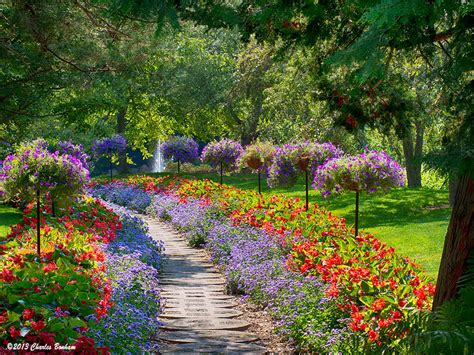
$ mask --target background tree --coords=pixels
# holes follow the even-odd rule
[[[444,148],[432,162],[438,162],[437,166],[443,166],[460,178],[440,269],[434,307],[439,306],[442,302],[455,296],[459,278],[467,267],[467,260],[474,247],[474,233],[471,225],[474,217],[473,190],[473,157],[469,147],[474,146],[472,102],[473,82],[469,74],[473,67],[473,50],[472,29],[473,7],[467,3],[454,1],[432,2],[419,0],[408,3],[396,0],[390,0],[371,4],[362,4],[358,1],[309,3],[305,2],[276,2],[262,6],[259,2],[245,1],[239,8],[246,30],[251,33],[257,32],[259,38],[284,40],[288,45],[297,44],[308,46],[318,42],[325,64],[331,64],[323,69],[327,72],[349,72],[353,89],[348,92],[352,98],[364,90],[369,92],[386,81],[390,57],[397,51],[422,58],[429,67],[428,77],[440,79],[446,100],[458,123],[448,120],[445,124],[456,128],[452,134],[446,136]],[[391,126],[405,129],[411,125],[408,117],[400,117],[399,121],[390,122]],[[347,115],[345,124],[359,129],[365,126],[365,121],[355,121]],[[345,99],[336,92],[333,99]],[[439,56],[445,57],[444,61],[435,61]]]

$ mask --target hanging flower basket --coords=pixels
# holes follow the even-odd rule
[[[256,170],[261,168],[262,167],[262,163],[260,159],[253,157],[254,158],[249,158],[247,161],[247,165],[252,169]]]
[[[306,172],[308,168],[310,160],[310,158],[306,156],[303,156],[298,159],[298,165],[301,171]]]

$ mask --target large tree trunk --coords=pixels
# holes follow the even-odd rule
[[[126,123],[126,113],[127,109],[125,108],[118,112],[116,117],[117,119],[117,133],[123,136],[125,133],[127,121]],[[126,151],[119,153],[118,161],[119,159],[119,164],[118,169],[120,173],[128,173],[128,168]]]
[[[422,123],[416,120],[415,125],[416,135],[414,143],[413,141],[413,136],[411,132],[408,133],[406,137],[402,140],[405,160],[408,184],[408,187],[413,188],[421,187],[421,159],[423,152],[423,139],[424,129]]]
[[[468,256],[473,252],[474,248],[474,180],[466,174],[459,179],[458,187],[455,197],[455,201],[445,241],[441,263],[438,276],[436,293],[434,298],[433,309],[437,308],[446,301],[456,296],[458,289],[458,281],[460,277],[466,269]]]
[[[450,176],[448,185],[449,189],[449,204],[452,208],[454,206],[456,194],[457,189],[459,181],[455,178]]]

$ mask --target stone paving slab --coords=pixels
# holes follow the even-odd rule
[[[204,308],[186,309],[172,308],[168,308],[159,316],[162,318],[176,319],[185,318],[196,318],[200,317],[211,318],[234,318],[242,315],[241,311],[223,308],[210,308],[202,307]]]
[[[225,289],[222,285],[205,285],[205,286],[197,284],[184,284],[183,286],[179,285],[163,285],[163,292],[168,293],[200,293],[198,292],[205,293],[223,293]]]
[[[231,299],[227,300],[211,300],[203,298],[197,298],[192,300],[182,299],[169,299],[165,300],[165,306],[169,308],[182,308],[184,309],[200,307],[206,306],[204,307],[227,308],[231,308],[235,307],[239,305],[239,303]]]
[[[161,328],[169,330],[191,330],[195,329],[204,330],[246,330],[251,325],[247,322],[242,320],[234,319],[225,319],[217,318],[213,319],[209,318],[187,318],[185,319],[167,320]]]
[[[190,272],[177,271],[175,272],[165,272],[160,274],[163,280],[164,279],[194,279],[198,280],[205,279],[216,279],[223,280],[222,276],[217,273],[213,272]]]
[[[160,350],[160,353],[170,353],[174,354],[187,353],[206,353],[210,354],[235,353],[253,353],[251,354],[265,353],[265,348],[261,346],[255,344],[239,343],[206,343],[194,344],[180,344],[163,346]]]
[[[259,338],[254,334],[248,332],[238,331],[232,331],[214,330],[210,331],[206,330],[200,330],[196,331],[181,331],[163,332],[157,337],[171,343],[200,343],[205,341],[209,342],[210,341],[230,343],[245,343],[257,341]]]
[[[190,286],[197,286],[201,287],[207,285],[215,286],[216,285],[225,285],[225,281],[217,279],[183,279],[173,279],[165,278],[167,279],[162,279],[161,284],[164,285],[175,285],[179,286],[183,285]]]

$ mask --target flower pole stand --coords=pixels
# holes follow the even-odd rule
[[[220,183],[222,186],[223,182],[223,163],[221,160],[220,165]]]
[[[308,211],[309,209],[309,176],[308,171],[309,161],[309,157],[305,156],[303,156],[299,158],[298,163],[300,170],[304,172],[305,174],[305,210]]]
[[[37,219],[37,249],[38,259],[40,263],[41,261],[41,255],[40,236],[40,231],[41,217],[41,213],[40,209],[41,205],[40,196],[40,190],[39,186],[37,186],[36,191],[36,195]]]
[[[261,160],[256,158],[252,158],[247,160],[247,164],[249,167],[250,168],[254,170],[257,170],[258,178],[258,193],[261,194],[261,172],[262,162],[260,161]]]
[[[359,225],[359,190],[356,190],[355,203],[355,237],[359,236],[358,235]]]
[[[113,175],[113,166],[112,157],[110,157],[110,162],[109,166],[110,174],[110,182],[112,181]]]

